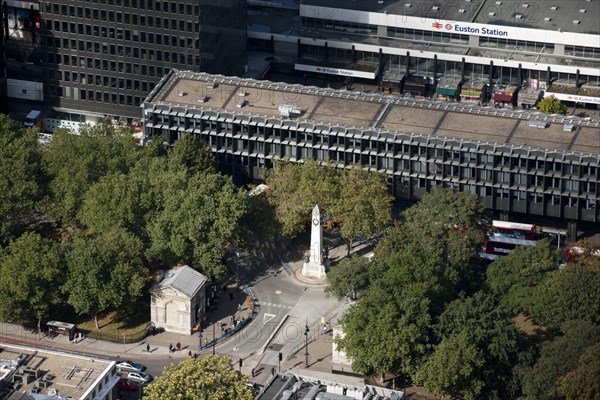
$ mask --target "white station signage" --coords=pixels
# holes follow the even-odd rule
[[[338,68],[334,68],[295,63],[295,69],[301,71],[321,73],[326,74],[343,76],[359,78],[371,79],[375,79],[378,69],[378,67],[374,72],[351,70]]]
[[[561,93],[545,92],[544,98],[551,95],[560,100],[581,103],[600,104],[600,98],[598,97],[584,96],[568,94]]]

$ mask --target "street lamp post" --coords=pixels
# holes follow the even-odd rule
[[[308,368],[308,355],[309,357],[308,348],[308,334],[310,331],[309,327],[308,326],[306,322],[304,334],[305,336],[305,367]]]
[[[215,327],[216,323],[213,323],[213,342],[212,351],[213,357],[215,354],[216,339],[215,332]]]

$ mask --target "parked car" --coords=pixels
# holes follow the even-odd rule
[[[133,382],[141,384],[146,384],[152,381],[153,379],[154,378],[150,375],[142,372],[130,372],[129,374],[128,372],[126,379]]]
[[[146,367],[138,363],[131,361],[126,360],[121,362],[117,363],[116,367],[118,372],[143,372],[146,368]]]
[[[119,390],[128,391],[133,391],[137,390],[138,385],[135,383],[129,380],[121,379],[116,385]]]

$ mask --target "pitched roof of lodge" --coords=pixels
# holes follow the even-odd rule
[[[190,298],[194,296],[199,289],[204,285],[207,280],[206,276],[186,265],[180,267],[176,267],[171,269],[165,273],[163,279],[156,283],[152,289],[152,291],[159,290],[168,287],[172,287]]]

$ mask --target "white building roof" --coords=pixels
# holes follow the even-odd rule
[[[197,292],[206,282],[208,278],[199,272],[186,265],[185,266],[177,267],[171,269],[165,273],[163,279],[156,283],[152,289],[152,292],[169,287],[174,288],[188,297],[193,297]]]

